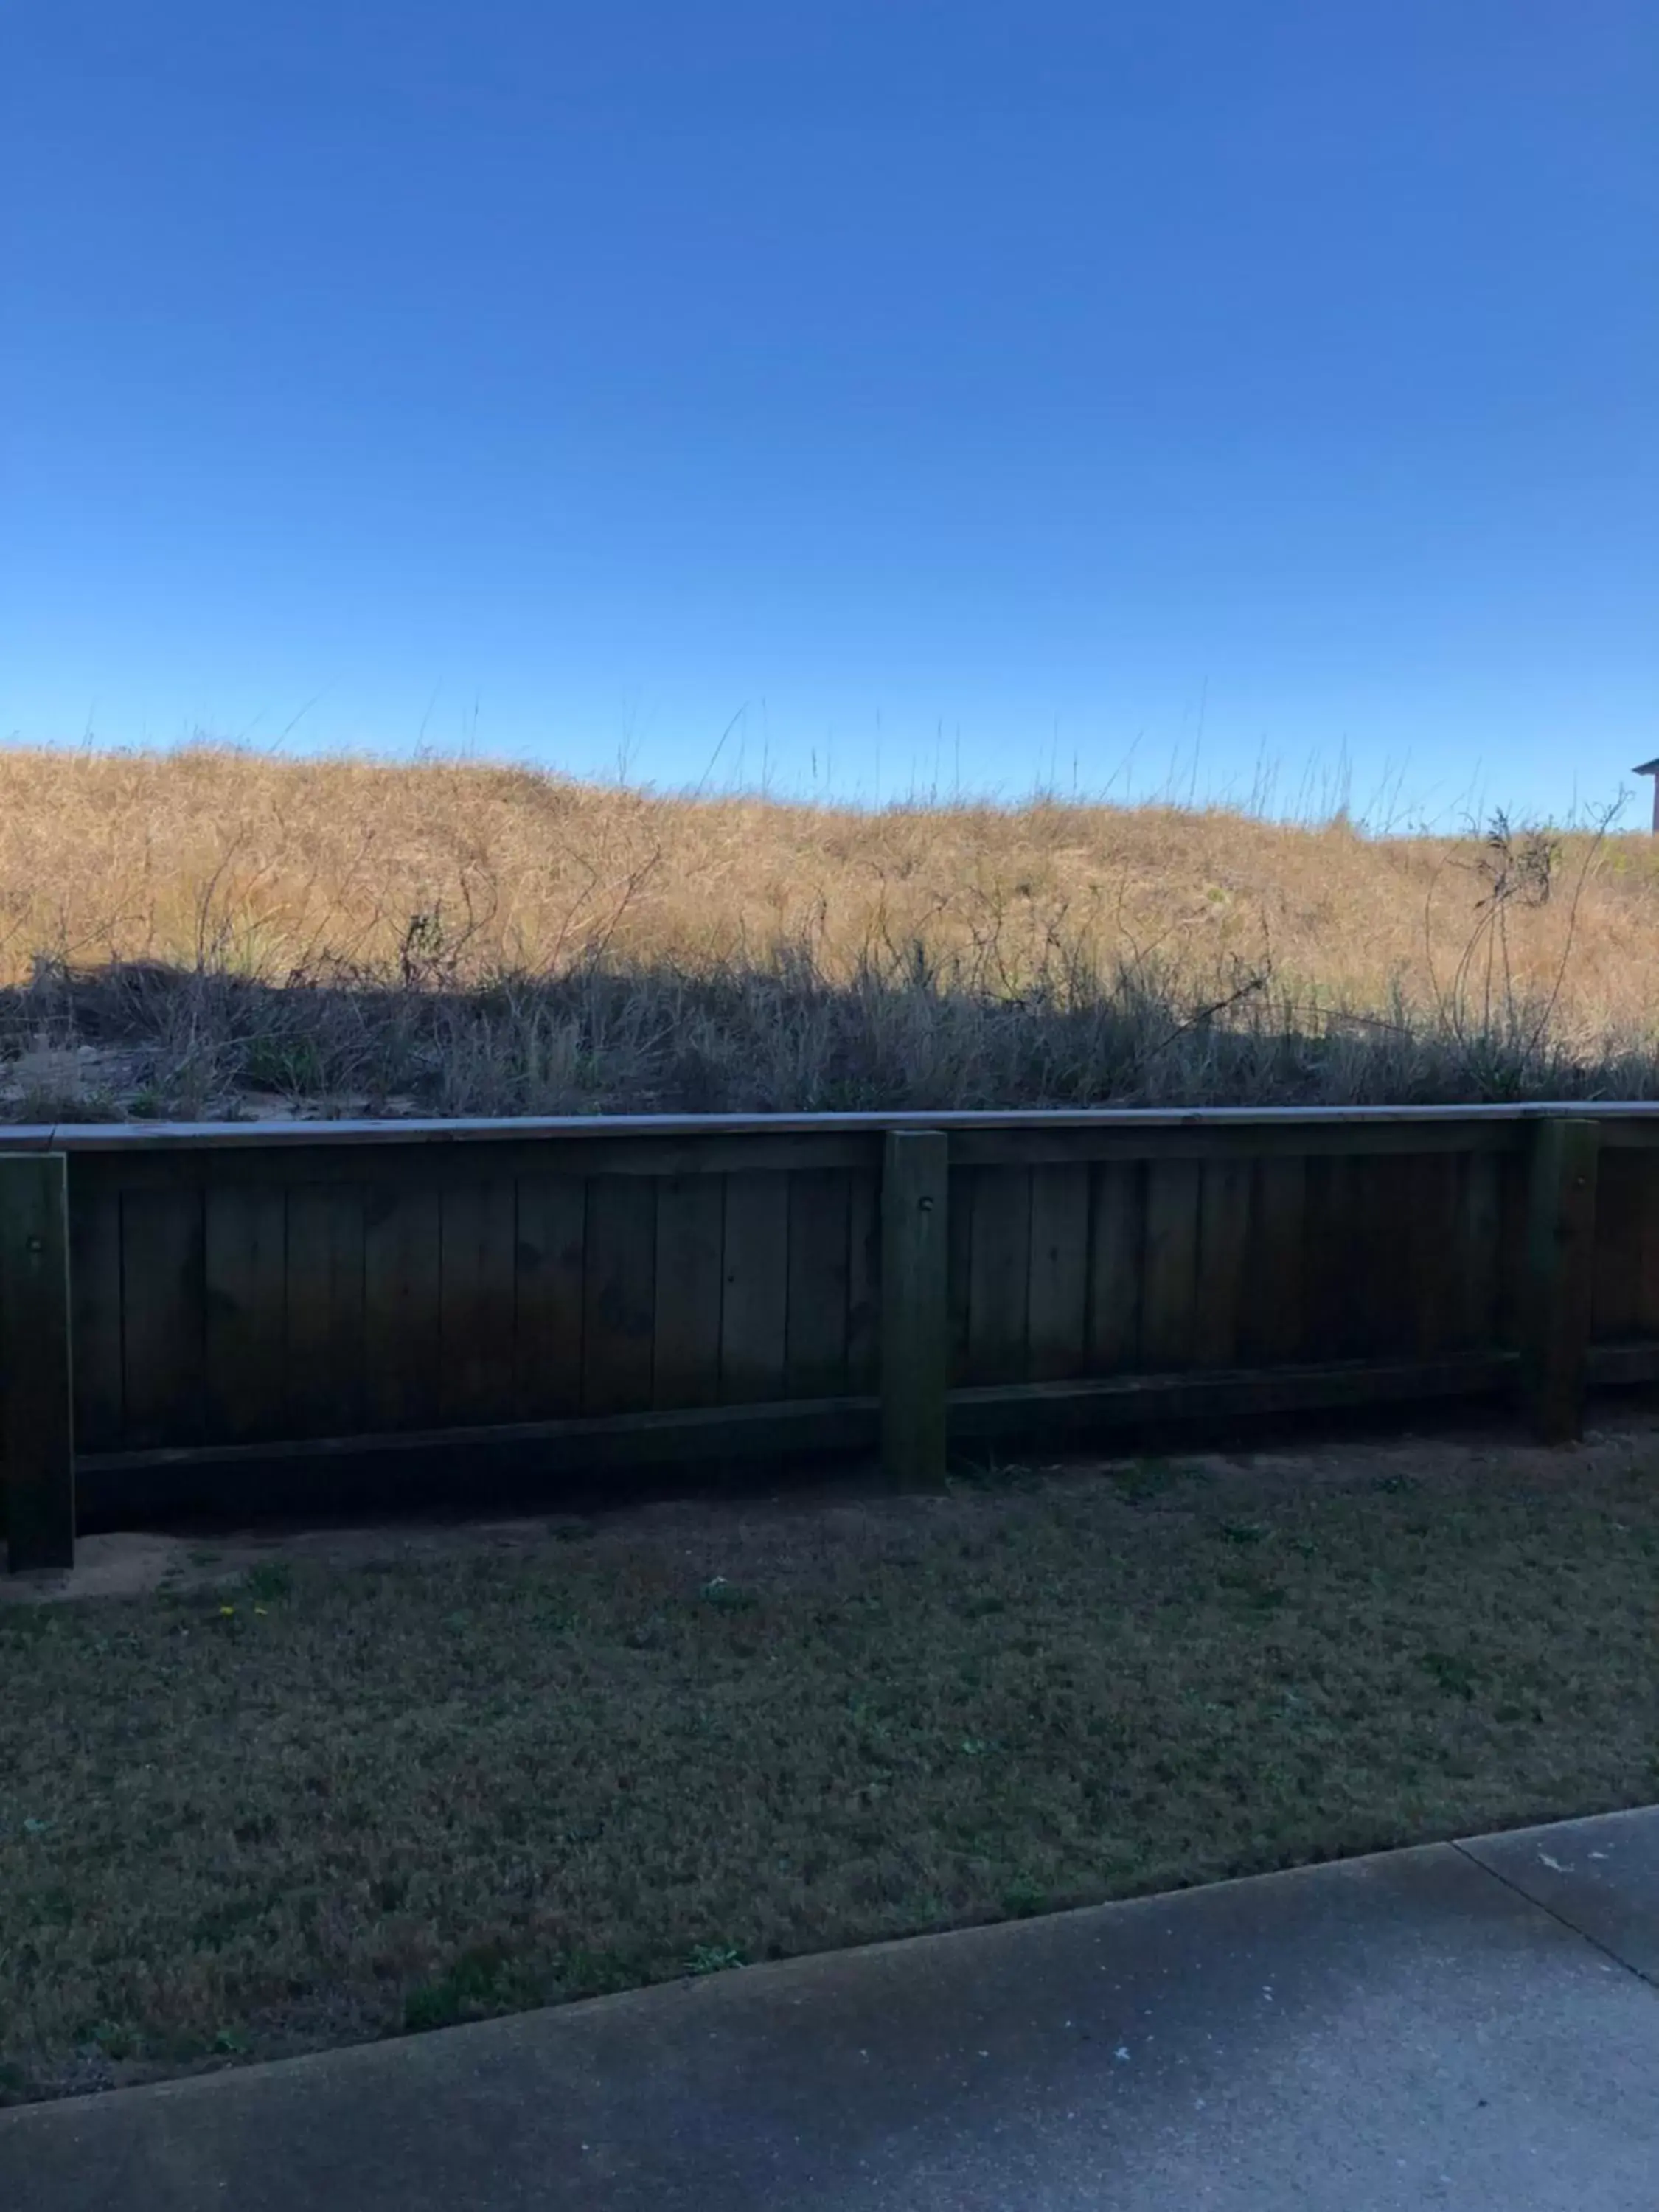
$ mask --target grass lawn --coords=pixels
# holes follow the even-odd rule
[[[1659,1426],[1636,1419],[1570,1453],[1544,1453],[1490,1438],[1295,1448],[1273,1455],[1006,1471],[929,1498],[676,1505],[507,1529],[270,1546],[249,1569],[210,1551],[148,1595],[0,1606],[0,2094],[40,2096],[403,2032],[693,1972],[1659,1797],[1659,1677],[1653,1633],[1659,1559]]]

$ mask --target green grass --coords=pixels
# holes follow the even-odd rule
[[[944,1497],[776,1509],[707,1504],[604,1519],[587,1537],[381,1566],[273,1561],[234,1589],[0,1610],[0,2098],[36,2096],[407,2031],[823,1948],[1057,1908],[1385,1845],[1659,1797],[1659,1711],[1652,1627],[1659,1542],[1659,1444],[1645,1437],[1597,1452],[1459,1456],[1402,1484],[1362,1451],[1325,1457],[1325,1479],[1161,1462],[1059,1477],[1003,1468]]]

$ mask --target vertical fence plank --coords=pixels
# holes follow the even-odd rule
[[[1247,1159],[1219,1159],[1203,1163],[1200,1175],[1194,1352],[1200,1365],[1214,1368],[1233,1366],[1238,1360],[1252,1192],[1251,1163]]]
[[[1522,1385],[1532,1425],[1544,1442],[1568,1442],[1581,1432],[1588,1346],[1590,1339],[1595,1263],[1599,1128],[1594,1121],[1552,1116],[1534,1126],[1529,1185]]]
[[[516,1192],[511,1177],[497,1176],[447,1187],[440,1201],[440,1417],[446,1425],[483,1425],[510,1419],[514,1394]]]
[[[1659,1151],[1644,1149],[1636,1155],[1642,1164],[1637,1200],[1642,1227],[1642,1255],[1634,1318],[1635,1331],[1639,1336],[1650,1338],[1659,1334]]]
[[[585,1176],[551,1173],[526,1175],[519,1180],[516,1205],[514,1357],[516,1417],[524,1420],[561,1418],[576,1414],[581,1405],[584,1322],[584,1268],[587,1185]]]
[[[878,1328],[879,1286],[881,1266],[881,1176],[878,1169],[858,1169],[848,1177],[848,1290],[847,1360],[848,1392],[855,1395],[871,1395],[878,1388],[881,1357]]]
[[[1027,1168],[1000,1166],[981,1170],[975,1180],[970,1238],[968,1380],[979,1386],[1028,1380],[1031,1202],[1031,1173]]]
[[[1328,1272],[1325,1289],[1334,1327],[1330,1354],[1342,1359],[1364,1357],[1369,1336],[1382,1337],[1389,1305],[1389,1277],[1395,1256],[1391,1238],[1379,1235],[1381,1186],[1375,1154],[1341,1155],[1329,1161],[1326,1189]]]
[[[1318,1362],[1344,1357],[1352,1334],[1350,1315],[1354,1297],[1351,1279],[1354,1257],[1348,1159],[1314,1155],[1307,1158],[1304,1229],[1305,1357]]]
[[[1525,1146],[1498,1157],[1498,1275],[1495,1300],[1498,1343],[1506,1347],[1520,1347],[1524,1335],[1530,1193],[1533,1164],[1531,1130],[1523,1130]]]
[[[947,1238],[947,1338],[949,1376],[952,1387],[966,1384],[972,1379],[969,1320],[972,1274],[972,1230],[975,1187],[980,1170],[972,1167],[951,1167],[949,1170]]]
[[[690,1407],[717,1403],[720,1396],[721,1306],[724,1269],[725,1178],[701,1173],[665,1178],[658,1193],[654,1350],[653,1400],[657,1407]]]
[[[1037,1167],[1031,1173],[1028,1323],[1028,1375],[1035,1381],[1079,1378],[1086,1370],[1089,1252],[1089,1170],[1086,1164]]]
[[[886,1134],[882,1192],[882,1268],[881,1425],[883,1469],[889,1482],[898,1487],[931,1486],[943,1483],[947,1462],[949,1185],[948,1139],[941,1133],[905,1130]]]
[[[365,1200],[364,1274],[364,1413],[372,1430],[388,1431],[434,1427],[438,1420],[441,1347],[441,1222],[437,1189],[415,1185],[368,1189]]]
[[[1500,1170],[1503,1164],[1497,1155],[1474,1152],[1466,1157],[1460,1196],[1455,1267],[1457,1310],[1456,1347],[1467,1350],[1487,1348],[1499,1342],[1498,1298],[1502,1228]]]
[[[286,1205],[282,1185],[248,1183],[210,1187],[204,1198],[205,1413],[208,1436],[213,1441],[245,1442],[280,1436],[285,1421]]]
[[[1150,1162],[1147,1177],[1143,1263],[1141,1362],[1149,1372],[1175,1371],[1190,1366],[1194,1362],[1200,1182],[1199,1162],[1179,1158]]]
[[[1424,1155],[1413,1161],[1409,1200],[1410,1270],[1407,1288],[1406,1341],[1417,1357],[1431,1358],[1455,1351],[1462,1343],[1463,1273],[1467,1261],[1463,1239],[1468,1218],[1465,1194],[1470,1156],[1448,1152]]]
[[[847,1338],[850,1275],[848,1182],[845,1170],[803,1169],[789,1176],[788,1267],[786,1380],[788,1396],[806,1399],[839,1395],[847,1390]]]
[[[359,1184],[293,1184],[287,1191],[285,1317],[287,1424],[299,1437],[348,1436],[360,1430],[364,1421],[365,1310],[365,1194]]]
[[[66,1164],[62,1153],[0,1154],[0,1483],[3,1483],[9,1565],[14,1571],[67,1570],[75,1561],[74,1449]]]
[[[1304,1155],[1267,1156],[1256,1163],[1244,1275],[1246,1287],[1239,1327],[1240,1357],[1248,1364],[1271,1366],[1306,1358],[1305,1284],[1308,1161]]]
[[[1435,1202],[1435,1172],[1452,1157],[1375,1153],[1358,1157],[1352,1164],[1354,1233],[1357,1243],[1353,1303],[1347,1346],[1350,1357],[1373,1358],[1409,1356],[1413,1349],[1418,1322],[1418,1265],[1430,1224],[1425,1209]],[[1443,1241],[1434,1254],[1434,1270],[1443,1275],[1446,1255]]]
[[[600,1175],[589,1184],[586,1243],[583,1388],[583,1410],[595,1413],[640,1411],[651,1405],[654,1325],[657,1184],[647,1176]]]
[[[204,1211],[201,1188],[184,1180],[152,1188],[125,1190],[122,1196],[123,1386],[127,1441],[132,1447],[198,1445],[204,1436]]]
[[[76,1156],[69,1164],[70,1268],[76,1448],[84,1451],[114,1450],[123,1440],[120,1220],[119,1183],[97,1156]]]
[[[1644,1152],[1611,1148],[1598,1164],[1592,1312],[1592,1334],[1598,1341],[1626,1340],[1637,1334],[1644,1260],[1641,1176],[1648,1157]]]
[[[1133,1371],[1139,1355],[1142,1269],[1145,1234],[1145,1171],[1142,1163],[1100,1164],[1091,1170],[1090,1206],[1089,1306],[1087,1352],[1089,1371],[1098,1376]]]
[[[784,1392],[788,1285],[788,1184],[785,1172],[762,1170],[733,1173],[726,1177],[724,1237],[724,1283],[720,1324],[720,1395],[723,1403],[754,1402],[780,1398]]]

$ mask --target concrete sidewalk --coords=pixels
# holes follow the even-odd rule
[[[1155,1899],[752,1969],[392,2043],[0,2114],[0,2205],[17,2212],[501,2212],[534,2206],[591,2212],[1420,2212],[1428,2206],[1532,2212],[1655,2212],[1659,2183],[1659,1808],[1264,1877]]]

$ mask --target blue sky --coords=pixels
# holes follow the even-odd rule
[[[1,27],[0,739],[170,743],[196,728],[270,746],[460,749],[670,785],[743,781],[867,800],[920,788],[1248,796],[1265,771],[1280,808],[1349,786],[1356,808],[1443,819],[1483,802],[1557,817],[1611,795],[1659,742],[1659,21],[1648,0],[1178,0],[981,5],[981,0],[9,0]]]

